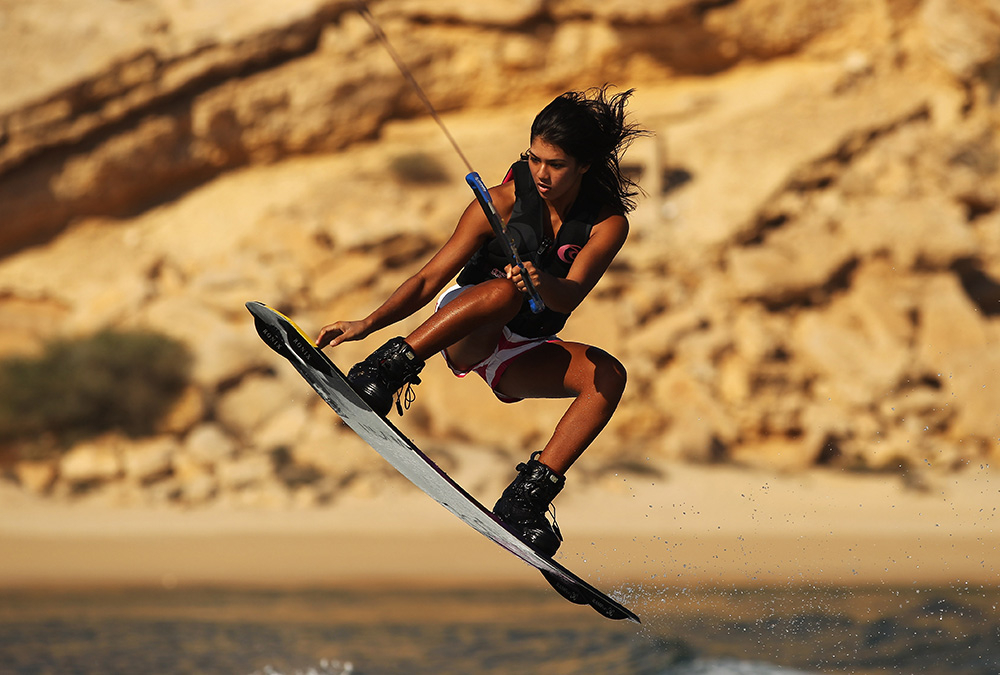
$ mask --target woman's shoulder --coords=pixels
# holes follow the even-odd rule
[[[591,237],[600,232],[602,237],[624,241],[629,231],[629,223],[627,217],[619,210],[609,205],[604,205],[597,212],[591,231]]]
[[[499,184],[500,185],[490,188],[490,194],[499,213],[506,218],[511,214],[516,198],[514,180]]]
[[[605,203],[597,205],[594,211],[594,225],[611,222],[616,226],[628,226],[628,219],[624,212],[616,205],[605,202]]]

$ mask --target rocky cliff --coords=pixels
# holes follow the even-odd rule
[[[370,5],[480,173],[495,181],[524,146],[533,113],[559,92],[612,82],[637,89],[632,114],[657,135],[634,145],[627,162],[648,194],[633,217],[630,242],[564,335],[602,345],[629,368],[630,387],[616,418],[573,473],[586,481],[616,472],[657,472],[663,459],[764,464],[791,470],[820,464],[871,470],[950,471],[993,460],[1000,448],[1000,5],[990,0],[842,0],[818,4],[790,0],[660,1],[525,0],[481,7],[451,1],[387,0]],[[138,442],[112,436],[78,445],[59,460],[18,462],[7,474],[30,489],[62,497],[86,489],[114,500],[310,504],[334,498],[341,489],[376,491],[392,472],[355,440],[289,368],[258,341],[242,303],[255,298],[282,309],[310,331],[334,319],[364,316],[444,241],[469,198],[462,165],[356,10],[355,2],[328,0],[181,2],[170,0],[2,0],[0,133],[0,354],[29,353],[50,337],[86,334],[105,327],[152,328],[187,341],[195,355],[194,380],[156,437]],[[499,489],[514,462],[543,443],[562,410],[559,401],[501,406],[479,382],[455,382],[441,363],[432,363],[402,427],[474,491]],[[346,366],[378,345],[344,344],[332,356]]]

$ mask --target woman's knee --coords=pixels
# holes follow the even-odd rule
[[[624,392],[627,382],[627,372],[624,366],[618,359],[604,351],[596,348],[591,348],[588,352],[588,357],[594,365],[594,383],[596,391],[611,403],[617,404]]]
[[[514,283],[508,279],[499,278],[483,282],[478,285],[489,305],[497,310],[503,310],[516,313],[520,308],[523,302],[523,296]]]
[[[476,285],[476,289],[483,298],[488,301],[500,305],[504,305],[512,303],[520,293],[512,280],[508,279],[491,279],[482,282]]]

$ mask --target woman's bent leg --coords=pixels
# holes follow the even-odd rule
[[[440,309],[407,337],[406,341],[421,358],[425,359],[442,350],[447,350],[449,358],[458,367],[470,367],[490,356],[496,346],[504,325],[514,317],[521,308],[523,297],[511,281],[503,278],[484,282],[471,287]]]
[[[551,502],[566,483],[564,474],[607,424],[616,408],[624,390],[626,379],[625,369],[617,360],[601,350],[576,343],[543,343],[517,358],[502,375],[498,388],[505,395],[518,398],[574,398],[542,452],[532,454],[530,461],[517,465],[518,475],[504,491],[494,508],[494,513],[519,532],[522,539],[546,555],[553,556],[563,539],[557,525],[546,517]]]
[[[499,388],[506,395],[519,398],[558,398],[573,397],[573,401],[559,422],[539,458],[542,463],[561,474],[567,470],[600,433],[610,420],[623,394],[627,378],[624,366],[611,355],[597,348],[577,343],[546,343],[521,356],[508,367],[500,381]]]

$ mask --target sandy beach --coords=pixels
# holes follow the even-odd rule
[[[568,538],[557,558],[593,583],[665,586],[834,584],[838,585],[995,584],[998,579],[996,548],[1000,542],[996,508],[1000,479],[989,467],[976,467],[948,476],[931,476],[921,490],[905,487],[899,476],[817,471],[786,476],[757,469],[669,465],[662,479],[608,476],[599,487],[569,490],[557,501],[559,521]],[[93,500],[69,504],[40,500],[5,484],[0,491],[0,587],[199,586],[477,586],[534,584],[535,572],[466,526],[407,482],[392,482],[375,498],[347,496],[324,508],[259,510],[215,507],[187,510],[119,508]]]

